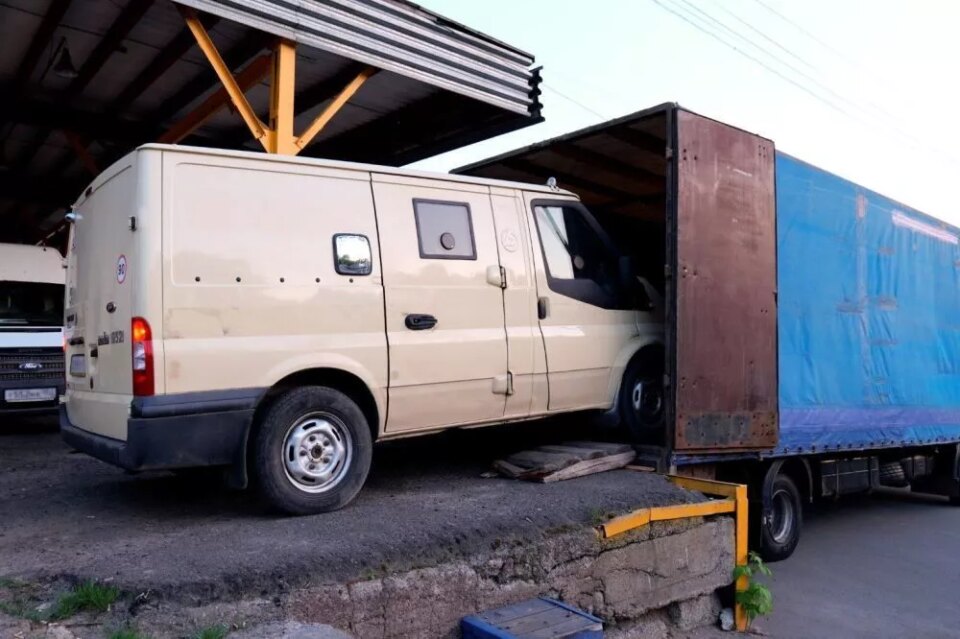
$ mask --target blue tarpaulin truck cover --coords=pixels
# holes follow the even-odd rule
[[[774,454],[794,454],[849,449],[892,447],[960,441],[960,262],[959,229],[780,152],[776,158],[779,390],[780,434]]]

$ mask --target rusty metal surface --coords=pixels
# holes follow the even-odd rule
[[[677,450],[763,449],[776,445],[778,432],[777,413],[776,226],[774,175],[774,146],[771,141],[683,110],[677,112],[677,152],[678,192],[676,234],[675,430],[674,445]]]

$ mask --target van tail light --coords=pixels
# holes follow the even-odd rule
[[[132,354],[133,391],[134,396],[153,396],[155,391],[153,346],[151,330],[149,324],[145,319],[138,317],[133,317],[131,326]]]

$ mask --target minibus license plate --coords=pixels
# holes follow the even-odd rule
[[[85,376],[86,372],[85,367],[85,355],[72,355],[70,362],[70,376]]]
[[[6,402],[28,402],[51,401],[57,399],[57,392],[56,388],[42,388],[38,389],[9,389],[4,391],[4,398]]]

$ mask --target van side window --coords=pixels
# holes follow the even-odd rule
[[[428,259],[454,259],[473,260],[477,259],[470,209],[466,203],[458,203],[419,199],[413,201],[418,236],[420,257]]]
[[[620,308],[618,264],[616,253],[609,241],[595,227],[595,223],[581,206],[556,203],[534,203],[534,215],[540,238],[550,288],[556,292],[588,303],[606,308]]]

